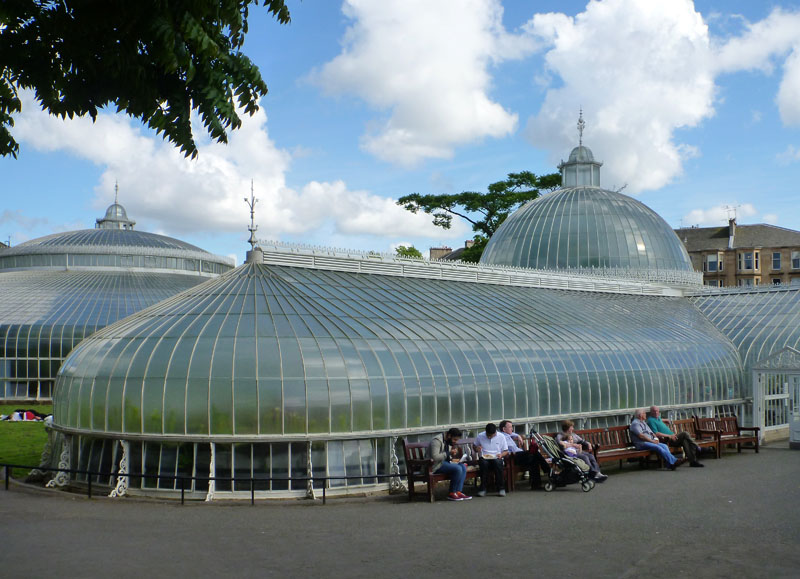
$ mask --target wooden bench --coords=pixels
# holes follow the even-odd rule
[[[428,500],[434,502],[434,488],[439,482],[449,480],[445,474],[433,472],[433,460],[427,456],[429,451],[430,443],[426,442],[411,443],[407,439],[403,439],[404,455],[406,466],[409,497],[412,502],[416,496],[415,483],[422,482],[426,484]],[[462,449],[460,454],[475,457],[466,462],[468,467],[465,480],[478,480],[480,476],[476,451],[473,446],[475,438],[461,438],[457,446]],[[515,479],[522,470],[514,464],[513,456],[505,458],[504,473],[506,487],[510,493],[515,489]]]
[[[759,427],[740,427],[736,416],[729,416],[727,417],[705,418],[695,417],[696,427],[703,430],[715,430],[719,432],[719,454],[721,457],[721,450],[723,446],[736,444],[737,448],[737,452],[741,453],[743,445],[753,445],[743,447],[747,449],[754,449],[757,454],[759,451]]]
[[[592,444],[595,457],[600,465],[610,462],[619,462],[619,467],[622,468],[623,462],[632,459],[639,459],[642,466],[649,457],[654,456],[661,460],[655,452],[645,449],[636,449],[630,437],[630,431],[628,426],[616,426],[612,427],[598,428],[576,431],[581,437]]]
[[[665,420],[665,424],[676,434],[683,432],[687,432],[694,440],[700,448],[713,448],[716,459],[721,457],[720,434],[718,430],[707,430],[698,428],[694,417],[692,418],[673,420]],[[680,448],[681,445],[670,443],[670,448]]]
[[[580,430],[576,430],[575,433],[591,444],[593,453],[599,464],[611,462],[618,462],[621,469],[624,460],[633,459],[645,460],[652,455],[660,459],[657,454],[649,450],[640,450],[635,448],[630,438],[629,428],[625,426],[617,426]],[[548,433],[544,435],[555,439],[558,433]]]
[[[433,459],[427,457],[431,443],[427,442],[410,443],[407,439],[403,439],[404,457],[405,458],[409,498],[412,502],[416,496],[415,483],[420,482],[427,484],[427,497],[430,502],[434,502],[434,490],[437,483],[442,481],[449,480],[445,474],[433,472]],[[458,441],[458,446],[463,448],[461,454],[473,455],[474,452],[472,448],[473,439],[465,438]],[[469,461],[466,476],[466,480],[478,478],[479,474],[477,467],[477,461]]]

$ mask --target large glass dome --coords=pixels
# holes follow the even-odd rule
[[[590,149],[582,145],[573,150],[568,161],[560,165],[563,188],[529,202],[506,220],[490,240],[481,258],[481,263],[540,269],[608,269],[656,272],[664,272],[664,278],[674,277],[673,272],[693,272],[692,265],[687,252],[675,233],[659,215],[639,201],[622,194],[600,188],[600,163],[596,161]]]

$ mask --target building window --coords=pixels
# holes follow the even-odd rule
[[[781,279],[779,278],[772,278],[772,284],[775,285],[781,285]]]
[[[739,270],[759,270],[759,251],[754,251],[752,252],[740,252],[738,255],[738,266]],[[800,252],[798,252],[798,263],[800,269]]]
[[[800,269],[800,251],[792,251],[791,255],[792,261],[792,269]]]
[[[723,270],[723,262],[722,255],[715,253],[713,254],[708,254],[703,256],[703,272],[715,272]]]
[[[705,283],[706,286],[713,287],[718,287],[718,280],[707,280]]]
[[[781,268],[781,253],[779,252],[773,252],[772,257],[772,269],[775,270],[780,270]]]
[[[753,286],[753,279],[749,278],[744,278],[746,279],[738,279],[736,284],[740,287],[748,287]]]

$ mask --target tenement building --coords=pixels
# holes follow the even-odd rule
[[[714,287],[736,287],[765,285],[800,284],[800,232],[768,224],[740,225],[733,218],[726,227],[682,228],[675,231],[685,246],[691,258],[694,269],[703,272],[704,285]]]

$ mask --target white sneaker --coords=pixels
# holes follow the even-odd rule
[[[487,493],[486,490],[481,490],[476,494],[480,497],[485,497]]]
[[[506,491],[503,489],[502,489],[498,492],[498,496],[503,497],[507,496],[506,495]]]

